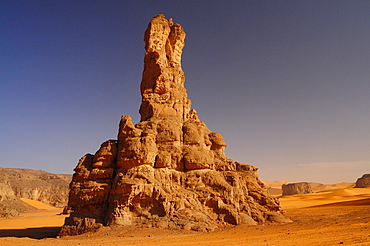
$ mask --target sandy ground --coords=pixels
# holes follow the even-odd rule
[[[242,245],[263,245],[267,246],[278,245],[370,245],[370,188],[363,189],[343,188],[304,195],[289,196],[280,198],[281,203],[287,214],[293,221],[292,223],[251,226],[241,225],[210,233],[206,233],[172,230],[121,228],[104,228],[95,233],[90,233],[78,236],[71,237],[55,238],[66,216],[58,215],[60,210],[32,200],[23,200],[40,210],[36,212],[24,214],[18,218],[10,219],[0,219],[0,246],[17,245],[72,245],[92,245],[96,246],[125,245],[149,246],[200,245],[204,246],[219,245],[231,246]]]

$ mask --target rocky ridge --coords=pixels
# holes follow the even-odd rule
[[[134,125],[130,116],[122,116],[120,121],[117,140],[109,140],[103,143],[95,154],[87,154],[80,159],[71,182],[68,205],[71,212],[61,230],[60,235],[74,235],[97,229],[102,225],[151,226],[162,228],[179,228],[192,230],[209,231],[221,227],[245,223],[251,224],[289,221],[283,216],[278,200],[269,194],[257,175],[257,168],[250,165],[235,162],[225,156],[224,151],[226,144],[221,134],[210,131],[191,106],[184,84],[185,78],[181,65],[181,57],[186,34],[181,26],[161,15],[157,15],[150,22],[144,36],[145,46],[144,69],[140,86],[142,101],[140,108],[141,121]]]
[[[68,201],[69,185],[72,175],[54,174],[43,171],[32,170],[28,169],[4,168],[0,168],[0,217],[11,217],[19,215],[19,213],[32,209],[29,205],[21,201],[20,198],[24,198],[36,200],[60,208],[67,206]]]

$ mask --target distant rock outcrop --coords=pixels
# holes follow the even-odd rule
[[[282,194],[283,196],[287,195],[291,195],[304,194],[312,193],[311,185],[309,183],[305,182],[298,182],[300,183],[295,183],[283,184],[282,187]]]
[[[226,144],[221,134],[209,130],[204,122],[200,120],[195,110],[191,108],[191,104],[184,87],[185,76],[181,66],[181,56],[184,45],[185,33],[179,24],[174,24],[171,19],[167,20],[163,15],[157,15],[149,24],[144,37],[145,44],[144,70],[140,87],[142,98],[140,110],[141,121],[134,125],[130,116],[122,116],[118,132],[118,139],[105,141],[94,155],[88,154],[81,158],[76,168],[70,186],[69,201],[68,205],[71,212],[60,232],[61,235],[73,235],[96,229],[103,225],[129,225],[152,226],[162,228],[178,228],[207,231],[220,227],[245,223],[251,224],[289,221],[283,215],[278,201],[269,194],[257,175],[257,168],[227,159],[224,152]]]
[[[19,215],[19,213],[34,209],[29,205],[20,200],[20,198],[24,198],[36,200],[53,206],[62,208],[67,205],[69,189],[69,185],[72,175],[67,175],[53,174],[46,172],[27,169],[4,168],[0,168],[0,217],[13,217]]]
[[[30,211],[36,209],[22,201],[20,198],[16,196],[9,182],[0,179],[0,218],[7,218],[19,216],[18,215],[23,212]],[[2,168],[0,171],[3,170]]]
[[[370,186],[370,174],[364,174],[362,177],[357,179],[356,183],[355,188],[369,188]]]
[[[10,185],[9,181],[5,180],[4,180],[0,182],[0,202],[1,202],[5,200],[12,200],[16,198],[14,191]]]
[[[0,181],[0,218],[3,217],[13,217],[19,215],[19,210],[14,207],[14,203],[20,202],[18,198],[15,195],[13,190],[10,185],[8,181]]]
[[[320,192],[329,190],[353,188],[355,185],[355,183],[350,183],[344,182],[333,184],[325,184],[310,182],[307,183],[311,186],[312,192]],[[282,196],[282,185],[284,184],[288,184],[289,182],[284,180],[282,181],[262,181],[271,195],[275,196]]]
[[[53,206],[62,208],[66,206],[68,201],[69,185],[72,175],[54,174],[43,171],[26,169],[6,168],[0,168],[0,182],[4,182],[8,183],[12,190],[15,196],[19,198],[24,198],[36,200]]]

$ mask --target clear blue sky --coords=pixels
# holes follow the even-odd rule
[[[135,123],[139,121],[138,111],[141,100],[139,88],[143,66],[144,48],[143,35],[148,23],[154,15],[161,13],[183,26],[187,34],[183,57],[183,67],[186,77],[185,87],[201,119],[213,131],[222,133],[228,145],[226,152],[229,158],[258,167],[261,180],[313,181],[324,183],[353,182],[364,173],[370,172],[370,1],[259,1],[96,1],[90,0],[52,1],[0,1],[0,166],[39,169],[56,173],[72,173],[80,157],[87,153],[94,153],[103,141],[116,138],[120,115],[131,115]]]

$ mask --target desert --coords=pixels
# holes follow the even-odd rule
[[[49,245],[162,245],[216,245],[220,244],[229,245],[355,245],[370,245],[370,188],[342,188],[348,186],[348,183],[332,185],[322,185],[323,190],[308,194],[279,197],[282,208],[286,211],[286,216],[292,219],[292,223],[262,225],[239,225],[207,233],[190,231],[148,228],[126,227],[122,228],[114,227],[101,228],[97,232],[67,237],[57,237],[60,229],[64,222],[65,215],[59,215],[62,210],[30,199],[22,199],[37,210],[28,213],[24,213],[15,218],[0,218],[0,244],[6,246],[22,244],[34,246]],[[333,185],[336,189],[330,189]]]
[[[192,4],[180,10],[180,1],[157,5],[114,1],[110,3],[77,1],[72,3],[4,3],[5,26],[10,30],[5,37],[7,63],[0,80],[5,82],[0,97],[6,99],[0,117],[5,124],[1,124],[0,187],[0,245],[149,245],[266,245],[370,245],[370,180],[368,156],[369,92],[367,44],[368,16],[362,3],[316,3],[259,3],[251,1],[220,4],[213,1]],[[147,24],[143,20],[148,13],[143,8],[148,8],[154,17]]]

